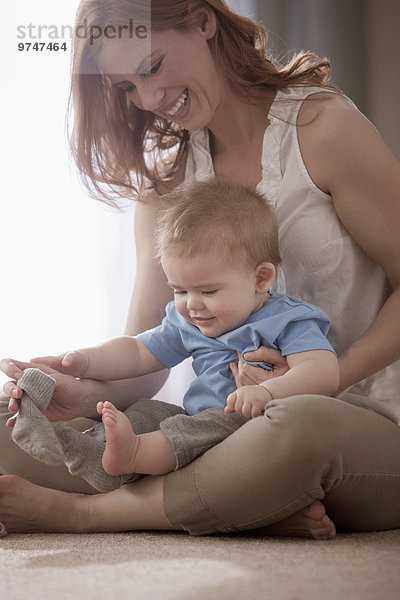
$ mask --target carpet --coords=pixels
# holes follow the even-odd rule
[[[339,534],[334,541],[319,542],[303,539],[220,535],[195,538],[183,533],[152,532],[104,534],[12,534],[0,539],[0,596],[2,600],[70,600],[78,597],[87,600],[123,600],[129,598],[136,600],[258,600],[265,598],[275,600],[400,600],[400,530],[364,534]]]

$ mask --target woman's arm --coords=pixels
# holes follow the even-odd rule
[[[173,299],[172,289],[167,285],[166,278],[159,261],[154,258],[153,239],[155,226],[159,213],[163,206],[161,197],[153,190],[148,190],[141,201],[137,203],[135,210],[135,229],[134,227],[137,260],[135,281],[125,330],[125,335],[135,335],[160,324],[165,314],[165,305]],[[151,398],[157,393],[166,381],[169,371],[164,370],[153,374],[131,379],[115,382],[110,382],[109,385],[116,395],[116,401],[120,410],[124,410],[135,399],[143,397]]]
[[[392,293],[373,322],[360,338],[345,351],[339,359],[341,380],[338,392],[382,369],[400,358],[400,165],[382,140],[374,127],[359,111],[344,98],[337,94],[317,94],[303,103],[299,117],[298,135],[304,162],[313,181],[320,189],[331,194],[338,217],[358,245],[377,263],[383,268],[392,289]]]
[[[157,219],[163,206],[162,198],[155,191],[149,191],[141,202],[137,203],[135,211],[135,233],[137,264],[135,282],[125,331],[126,335],[136,335],[143,331],[159,325],[165,313],[165,305],[174,298],[171,288],[167,284],[167,280],[159,260],[154,258],[154,231]]]

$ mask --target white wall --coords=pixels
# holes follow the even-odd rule
[[[367,20],[366,52],[367,56],[368,72],[367,99],[368,112],[370,117],[391,149],[400,161],[400,119],[399,115],[400,103],[400,38],[399,34],[400,18],[400,0],[367,0],[366,4]]]
[[[0,206],[1,246],[0,357],[10,356],[24,360],[36,355],[58,353],[68,348],[99,341],[113,332],[123,330],[134,272],[135,259],[133,247],[132,222],[133,214],[122,215],[103,210],[95,201],[90,200],[77,181],[70,160],[64,125],[69,86],[70,39],[67,52],[33,51],[18,52],[17,25],[72,24],[78,0],[62,3],[51,0],[19,0],[16,4],[6,3],[5,35],[1,38],[3,62],[1,104],[2,124],[1,147],[2,185]],[[44,40],[24,39],[33,43]]]
[[[327,56],[331,60],[333,82],[352,98],[358,106],[375,124],[386,142],[400,160],[400,120],[398,114],[400,103],[400,80],[399,75],[400,41],[399,31],[400,17],[400,0],[256,0],[257,9],[256,14],[269,32],[269,39],[271,52],[282,56],[295,50],[306,49],[314,52],[321,56]]]

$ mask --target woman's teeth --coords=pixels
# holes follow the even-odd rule
[[[188,97],[188,90],[186,87],[178,99],[173,107],[167,112],[168,116],[173,117],[177,116],[177,114],[181,112],[185,105]]]

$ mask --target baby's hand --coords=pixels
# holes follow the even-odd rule
[[[57,357],[53,356],[41,357],[31,359],[31,363],[35,363],[39,365],[45,365],[54,369],[55,369],[61,373],[71,375],[75,377],[82,377],[87,369],[88,365],[88,361],[86,355],[78,350],[76,351],[71,351],[64,353]]]
[[[262,415],[264,412],[266,404],[273,398],[270,393],[263,385],[247,385],[249,386],[242,387],[231,393],[227,398],[227,405],[224,410],[228,414],[235,412],[242,415],[247,418],[253,418]]]

